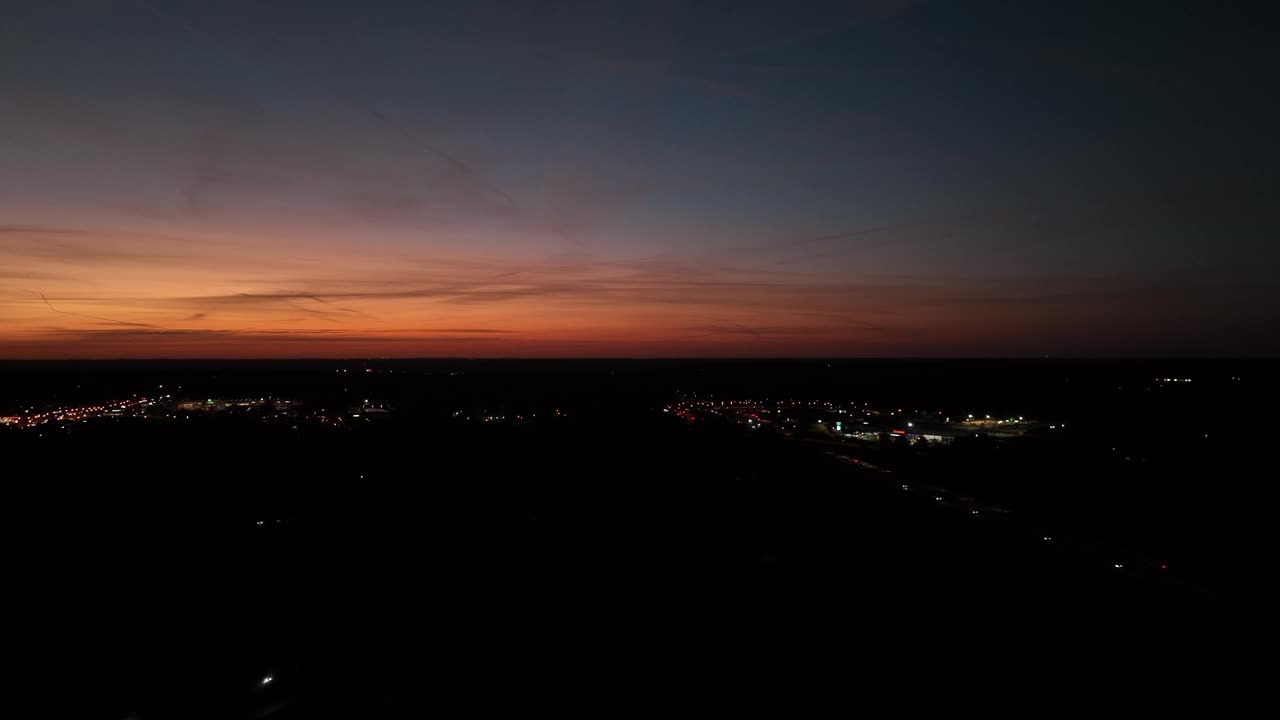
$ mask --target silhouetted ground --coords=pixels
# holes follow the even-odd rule
[[[561,419],[518,426],[459,425],[424,415],[357,429],[303,428],[230,420],[178,424],[132,421],[86,423],[70,432],[4,433],[6,519],[14,533],[11,585],[23,654],[48,684],[46,715],[89,717],[419,717],[446,708],[480,715],[509,707],[563,707],[605,693],[604,713],[678,687],[698,689],[732,705],[797,683],[841,698],[929,698],[963,707],[1017,696],[1031,681],[1075,696],[1116,686],[1156,697],[1184,681],[1266,668],[1252,657],[1275,640],[1265,582],[1220,583],[1211,575],[1111,566],[1115,539],[1044,543],[1036,530],[1044,515],[976,518],[902,491],[897,481],[941,470],[910,465],[901,477],[851,470],[804,443],[727,428],[692,430],[635,404],[609,411],[580,401]]]

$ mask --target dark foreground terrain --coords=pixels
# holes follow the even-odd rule
[[[1035,451],[1021,451],[1013,465],[1028,484],[1053,484],[1043,492],[1009,493],[993,460],[939,467],[936,458],[968,458],[977,453],[900,457],[896,475],[837,463],[825,444],[729,426],[691,427],[659,412],[660,404],[710,370],[722,382],[781,384],[791,369],[765,366],[534,368],[425,366],[396,378],[368,372],[329,388],[331,367],[5,368],[14,395],[36,386],[110,394],[145,381],[254,391],[264,385],[333,405],[332,393],[371,393],[400,404],[378,423],[340,426],[264,422],[252,416],[214,416],[171,422],[129,417],[0,431],[12,563],[8,589],[20,655],[39,677],[44,715],[72,717],[422,717],[438,709],[470,713],[580,705],[610,713],[680,688],[711,694],[727,705],[795,685],[832,696],[1022,706],[1029,687],[1052,687],[1039,699],[1125,690],[1154,698],[1230,678],[1247,686],[1275,641],[1266,522],[1271,480],[1244,472],[1265,465],[1266,446],[1192,456],[1169,472],[1158,517],[1114,518],[1104,489],[1124,508],[1149,489],[1124,491],[1124,465],[1101,465],[1081,439],[1078,467],[1056,453],[1040,479]],[[902,488],[926,482],[1014,497],[1008,512],[976,514]],[[453,408],[504,405],[510,414],[541,412],[537,422],[459,423]],[[882,369],[863,391],[889,394],[903,371]],[[1235,553],[1223,570],[1195,549],[1199,540]],[[992,370],[949,367],[944,372],[992,382]],[[930,392],[919,372],[903,386]]]

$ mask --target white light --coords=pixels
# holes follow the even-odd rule
[[[1118,569],[1123,568],[1123,565],[1118,563],[1113,566]]]
[[[913,423],[909,422],[907,424],[908,427],[913,427]]]
[[[271,676],[265,676],[262,681],[262,685],[267,685],[273,681],[273,677]]]

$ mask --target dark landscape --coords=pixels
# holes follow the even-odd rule
[[[1276,397],[1273,362],[1041,361],[314,361],[278,362],[6,363],[2,371],[6,414],[69,406],[162,395],[146,409],[0,428],[11,524],[22,538],[23,631],[39,635],[60,680],[77,684],[76,701],[107,717],[398,716],[451,707],[497,710],[515,693],[582,698],[589,688],[687,687],[701,690],[834,680],[873,694],[916,683],[979,683],[1026,675],[1055,684],[1074,669],[1105,683],[1115,662],[1153,683],[1170,680],[1198,658],[1274,638],[1270,527],[1277,490],[1266,480],[1267,444],[1239,429],[1259,426]],[[818,408],[863,405],[888,430],[931,412],[1024,417],[1016,437],[980,430],[944,443],[861,440],[822,427],[850,413]],[[748,395],[787,400],[786,411],[723,411],[719,403]],[[274,405],[177,412],[177,405],[249,397],[276,398]]]

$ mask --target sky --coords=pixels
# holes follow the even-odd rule
[[[1004,357],[1277,355],[1280,351],[1279,142],[1280,66],[1263,6],[1211,3],[1044,2],[522,2],[241,2],[9,0],[0,27],[0,358],[925,356]]]

